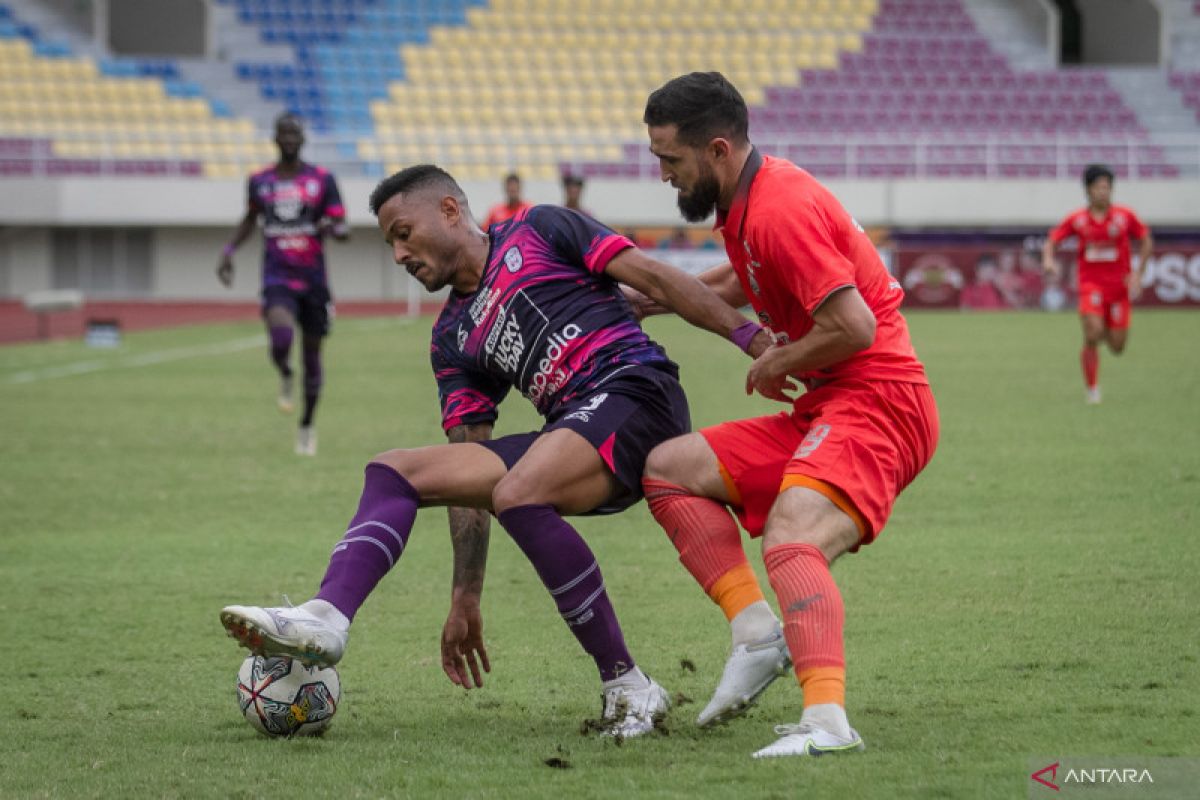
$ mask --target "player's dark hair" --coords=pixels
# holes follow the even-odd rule
[[[584,186],[585,181],[583,177],[570,173],[565,173],[562,177],[562,184],[564,187],[573,186]]]
[[[514,182],[521,183],[521,178],[519,174],[515,172],[512,172],[505,176],[504,183]]]
[[[678,129],[678,139],[682,144],[692,147],[702,147],[714,138],[726,138],[737,144],[748,142],[748,113],[746,103],[736,88],[719,72],[694,72],[674,78],[654,91],[648,98],[642,121],[651,126],[675,125]]]
[[[1111,184],[1115,177],[1111,169],[1105,165],[1101,164],[1091,164],[1086,167],[1083,174],[1083,182],[1085,187],[1089,187],[1097,180],[1101,178],[1107,178]]]
[[[463,206],[467,206],[467,198],[457,181],[447,172],[438,166],[429,164],[421,164],[408,167],[382,180],[371,193],[369,204],[372,213],[377,216],[382,205],[396,195],[431,187],[436,187],[455,197]]]
[[[289,122],[294,123],[303,129],[303,119],[297,114],[290,111],[285,111],[277,116],[274,122],[276,130],[282,125]]]

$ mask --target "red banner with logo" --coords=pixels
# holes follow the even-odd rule
[[[893,251],[894,269],[906,292],[905,306],[912,307],[976,310],[1031,308],[1053,310],[1074,307],[1076,301],[1075,254],[1067,250],[1058,253],[1062,277],[1056,281],[1045,278],[1041,270],[1040,239],[1035,250],[1028,239],[1024,243],[1010,241],[998,244],[902,245]],[[1200,242],[1194,243],[1169,243],[1157,245],[1143,274],[1143,290],[1135,306],[1200,307]]]

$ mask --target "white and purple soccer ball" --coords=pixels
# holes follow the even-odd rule
[[[238,673],[237,690],[239,708],[248,722],[261,733],[275,737],[309,736],[323,733],[336,713],[341,697],[340,677],[335,668],[306,667],[298,661],[285,656],[266,657],[251,655],[244,660]]]

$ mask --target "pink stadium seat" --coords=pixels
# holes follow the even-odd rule
[[[852,142],[848,145],[789,144],[780,139],[775,152],[796,161],[820,177],[903,178],[918,174],[951,177],[981,177],[989,173],[1014,177],[1056,177],[1060,155],[1054,142],[1062,136],[1112,137],[1113,146],[1097,148],[1088,157],[1128,166],[1127,140],[1148,135],[1101,70],[1080,68],[1016,72],[977,30],[959,0],[880,0],[873,28],[864,38],[861,52],[842,52],[837,70],[802,69],[798,86],[767,87],[764,104],[751,109],[752,134],[759,138],[800,136]],[[1200,74],[1172,73],[1171,85],[1184,92],[1185,101],[1200,114]],[[1161,152],[1137,154],[1141,174],[1179,174]],[[891,142],[898,134],[936,143],[922,148]],[[1009,135],[1028,144],[994,144],[996,135]],[[626,160],[638,163],[637,147],[626,146]],[[1070,153],[1069,162],[1084,161],[1079,153]]]

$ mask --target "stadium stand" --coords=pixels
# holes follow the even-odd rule
[[[414,0],[219,0],[220,4],[235,8],[239,23],[257,30],[259,41],[267,45],[287,45],[294,55],[290,61],[238,60],[234,69],[239,80],[255,83],[266,101],[279,101],[306,119],[314,131],[370,131],[374,125],[370,112],[370,101],[386,97],[388,82],[404,79],[405,71],[399,48],[407,43],[428,43],[432,26],[465,26],[467,8],[483,5],[483,0],[448,0],[434,3]]]
[[[747,0],[735,9],[715,0],[577,0],[214,0],[232,24],[206,71],[187,73],[171,61],[81,57],[16,17],[8,3],[0,9],[0,174],[177,174],[236,178],[275,155],[265,128],[276,111],[290,108],[310,124],[310,156],[345,173],[373,177],[420,160],[445,164],[465,179],[492,179],[514,168],[533,180],[551,180],[564,170],[589,176],[654,178],[658,168],[645,150],[639,112],[647,93],[675,74],[692,69],[720,69],[740,86],[751,104],[754,136],[764,150],[788,156],[825,178],[988,177],[1065,178],[1089,161],[1110,161],[1118,174],[1165,178],[1198,174],[1200,159],[1186,143],[1179,154],[1157,134],[1174,125],[1140,102],[1150,83],[1176,104],[1191,141],[1200,131],[1200,18],[1194,0],[1170,0],[1173,71],[1150,70],[1132,84],[1101,68],[1056,68],[1034,42],[1023,57],[979,9],[993,0]],[[233,113],[215,96],[253,96]]]
[[[649,91],[673,75],[692,69],[720,69],[738,83],[751,102],[760,101],[767,86],[797,82],[801,67],[835,66],[840,53],[857,50],[875,9],[875,0],[757,0],[735,10],[722,2],[666,0],[649,9],[637,0],[583,0],[566,7],[544,0],[494,0],[485,8],[467,9],[465,26],[433,28],[428,43],[402,47],[406,80],[392,83],[387,100],[372,103],[377,138],[360,141],[359,151],[364,160],[382,160],[388,169],[423,158],[455,165],[464,177],[493,177],[515,166],[534,179],[555,177],[562,159],[621,159],[620,141],[641,134],[639,109]],[[744,22],[752,14],[754,26]]]
[[[180,79],[178,68],[168,59],[102,59],[74,56],[69,46],[46,40],[37,28],[21,21],[7,5],[0,5],[0,175],[170,175],[218,177],[240,175],[248,165],[270,158],[274,150],[258,136],[251,121],[232,118],[221,104],[207,99],[201,86]]]
[[[1016,71],[979,31],[959,0],[882,0],[860,51],[840,53],[837,69],[803,69],[798,85],[767,87],[764,103],[752,107],[752,129],[764,150],[787,156],[825,178],[976,177],[1053,177],[1075,173],[1090,161],[1112,162],[1118,174],[1128,174],[1131,159],[1142,177],[1171,177],[1179,174],[1101,70],[1088,69]],[[657,177],[657,168],[639,145],[625,147],[625,159],[616,163],[566,163],[562,169],[588,175]],[[1088,137],[1089,144],[1071,144],[1071,137]]]
[[[1196,118],[1200,121],[1200,3],[1192,0],[1177,0],[1170,9],[1173,13],[1173,29],[1172,68],[1169,75],[1170,85],[1180,93],[1184,103]]]

